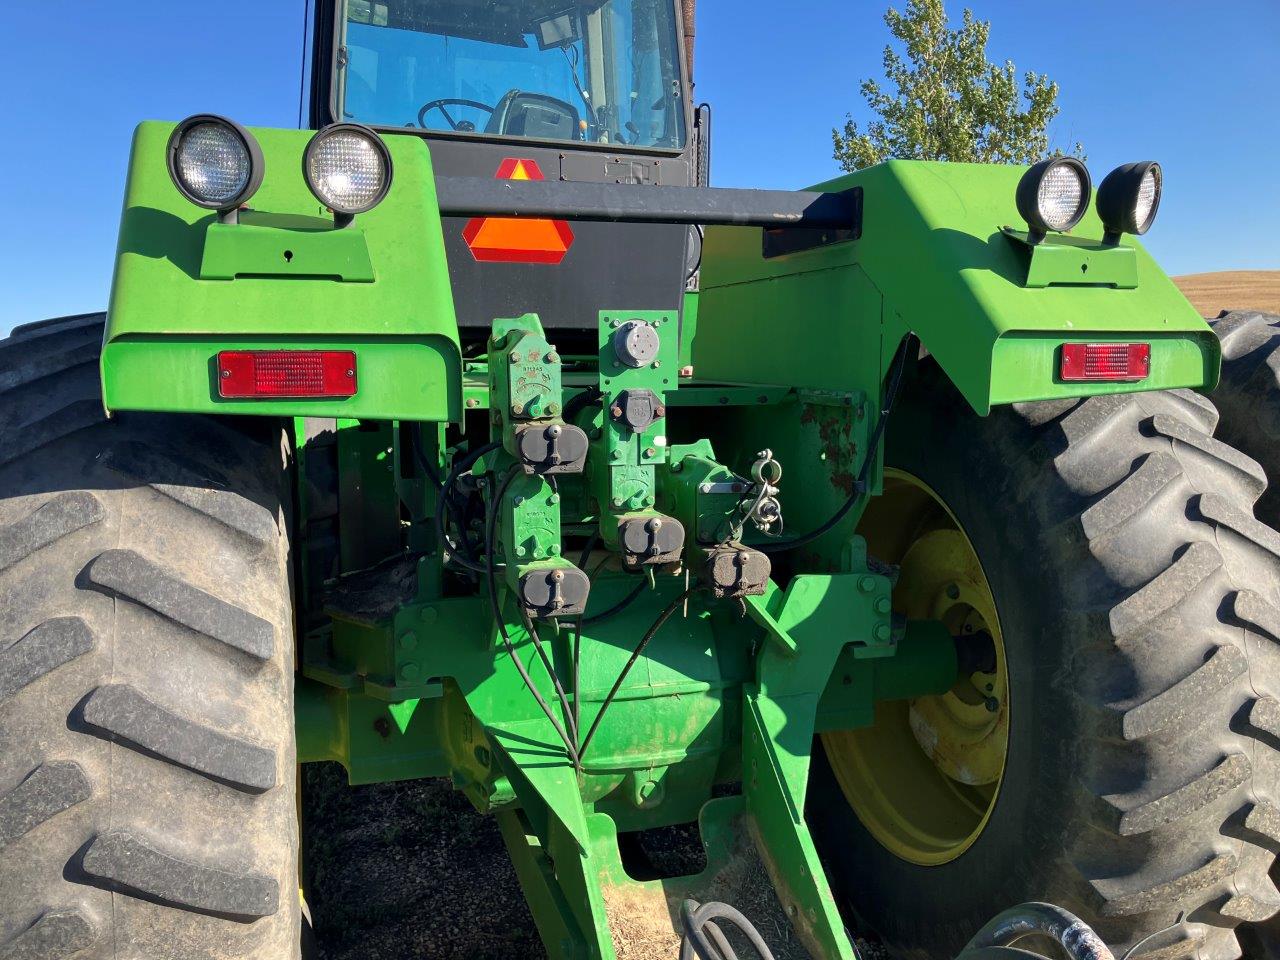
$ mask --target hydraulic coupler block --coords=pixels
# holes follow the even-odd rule
[[[618,517],[618,539],[625,568],[634,570],[643,566],[660,565],[678,562],[684,547],[685,533],[683,525],[674,518],[654,513]]]
[[[515,452],[526,473],[533,474],[574,474],[582,472],[586,464],[588,448],[588,439],[584,431],[574,425],[556,422],[518,424],[514,429]]]
[[[707,550],[704,571],[705,582],[717,599],[763,595],[771,573],[771,564],[766,554],[738,543],[724,543]]]
[[[523,567],[518,582],[517,595],[521,603],[534,619],[581,616],[585,611],[589,593],[589,580],[584,572],[566,560],[556,563],[527,565]]]
[[[517,318],[495,321],[490,343],[490,403],[495,437],[529,474],[561,474],[582,473],[586,463],[588,439],[580,428],[563,422],[561,418],[563,393],[561,359],[554,346],[549,344],[535,314]]]
[[[600,316],[598,347],[598,388],[605,408],[589,454],[588,491],[597,506],[601,537],[608,548],[619,551],[629,570],[679,561],[684,545],[684,524],[656,511],[657,471],[665,466],[668,458],[666,392],[676,389],[679,337],[674,315],[660,311],[603,311]]]

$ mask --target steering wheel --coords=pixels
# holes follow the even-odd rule
[[[445,106],[452,105],[481,109],[492,115],[496,108],[477,101],[460,98],[442,98],[426,102],[418,112],[418,123],[420,127],[427,129],[425,118],[427,113],[434,109],[439,110],[452,130],[456,131],[471,132],[475,130],[475,125],[470,120],[456,121],[448,111]]]

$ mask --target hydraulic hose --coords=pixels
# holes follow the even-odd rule
[[[679,960],[737,960],[737,955],[716,922],[728,921],[742,933],[760,960],[774,960],[773,955],[756,928],[740,911],[725,903],[711,902],[700,904],[692,900],[685,900],[680,908],[684,932]]]
[[[1028,902],[1002,912],[978,931],[959,956],[958,960],[994,960],[1012,955],[1037,956],[1029,952],[1012,948],[1013,944],[1026,936],[1039,935],[1051,938],[1061,945],[1071,960],[1115,960],[1111,951],[1092,928],[1078,917],[1063,908],[1044,902]]]
[[[869,473],[881,441],[890,414],[897,398],[910,344],[915,341],[915,333],[909,333],[898,346],[891,368],[889,384],[876,426],[868,442],[863,462],[849,498],[828,520],[812,531],[792,540],[764,543],[757,547],[762,553],[774,553],[795,549],[813,542],[831,530],[844,519],[866,492]]]

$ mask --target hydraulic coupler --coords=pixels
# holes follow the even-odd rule
[[[579,617],[585,610],[589,591],[588,575],[562,556],[560,499],[556,476],[583,472],[589,448],[585,432],[560,418],[563,393],[560,356],[547,341],[537,316],[528,316],[495,322],[488,355],[492,436],[503,452],[494,454],[490,466],[494,512],[498,520],[489,536],[494,559],[501,558],[508,586],[531,618]]]

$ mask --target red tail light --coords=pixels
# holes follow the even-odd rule
[[[356,357],[353,351],[274,350],[270,351],[221,351],[217,358],[219,395],[224,398],[333,398],[353,396],[356,392]]]
[[[1063,381],[1141,381],[1150,374],[1150,345],[1146,343],[1078,343],[1062,345],[1060,374]]]

